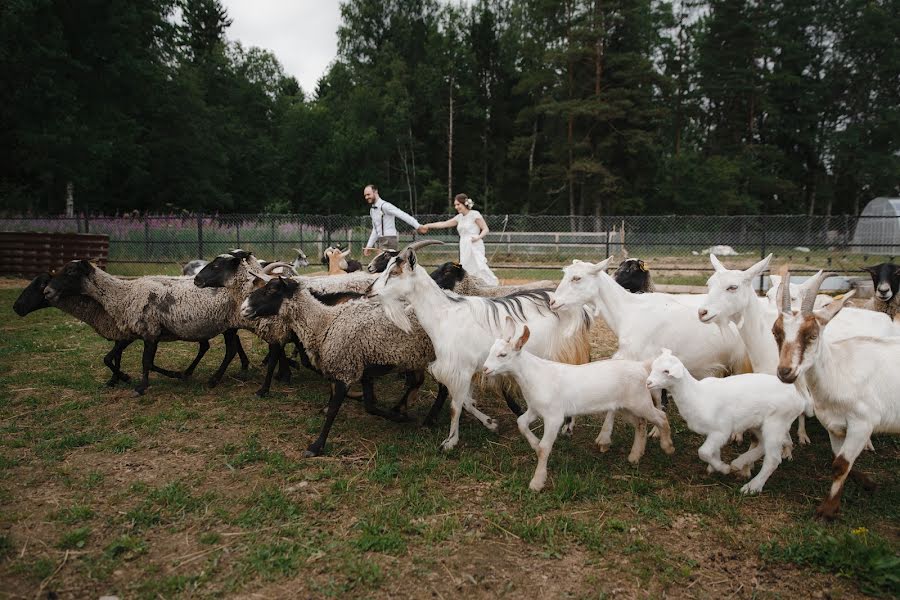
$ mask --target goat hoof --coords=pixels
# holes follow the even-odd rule
[[[815,520],[834,521],[837,517],[837,509],[827,505],[827,501],[817,508],[814,517]]]
[[[648,434],[650,438],[659,438],[661,434],[658,428],[659,427],[653,426]]]
[[[761,492],[762,488],[760,486],[759,488],[751,483],[748,483],[740,488],[740,493],[744,495],[755,495]]]
[[[456,444],[456,442],[448,438],[443,441],[440,446],[441,450],[445,452],[449,452],[453,450]]]
[[[320,451],[311,449],[307,449],[302,454],[303,458],[313,458],[318,456],[322,453]]]
[[[489,418],[488,420],[487,418],[485,425],[488,430],[493,431],[491,432],[497,431],[499,425],[498,424],[494,419]]]
[[[627,458],[628,462],[634,465],[638,464],[641,458],[641,455],[632,455],[630,454]]]
[[[529,489],[535,492],[541,492],[546,482],[538,481],[533,478],[529,484]]]
[[[610,448],[610,443],[606,442],[596,443],[599,452],[604,453],[608,452]]]
[[[805,434],[800,434],[802,435],[798,435],[798,440],[799,444],[804,445],[809,445],[811,442],[809,437]]]
[[[135,388],[133,392],[133,396],[135,397],[139,397],[143,396],[146,390],[146,388]]]

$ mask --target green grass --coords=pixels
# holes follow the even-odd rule
[[[171,381],[153,374],[147,395],[134,399],[128,386],[104,387],[108,374],[100,359],[110,345],[62,313],[46,310],[21,319],[8,310],[18,290],[0,290],[0,364],[0,578],[11,595],[32,596],[42,581],[52,576],[50,587],[139,598],[239,597],[257,593],[303,597],[394,597],[525,596],[543,589],[558,597],[672,596],[687,588],[704,597],[749,594],[715,557],[730,556],[739,569],[757,569],[762,560],[772,572],[757,595],[781,598],[796,590],[851,598],[862,593],[896,596],[895,561],[900,545],[900,439],[875,436],[876,454],[864,452],[857,464],[877,479],[880,489],[870,494],[849,483],[837,524],[809,524],[817,502],[829,487],[830,459],[826,433],[813,422],[809,427],[813,445],[795,448],[795,460],[783,462],[758,498],[742,498],[735,478],[708,474],[696,455],[700,441],[670,409],[677,453],[666,457],[652,439],[639,466],[626,463],[631,428],[618,425],[610,452],[601,455],[593,446],[600,420],[579,418],[573,438],[559,438],[550,460],[550,480],[540,495],[527,490],[536,459],[502,401],[485,397],[479,406],[501,422],[496,434],[463,416],[458,449],[446,454],[437,449],[449,424],[446,410],[436,428],[391,423],[367,415],[357,401],[347,400],[336,420],[323,458],[303,459],[302,452],[322,426],[328,386],[312,374],[298,371],[290,385],[275,382],[270,398],[255,399],[265,346],[242,334],[254,367],[249,382],[229,375],[212,391],[203,384],[225,352],[218,339],[190,382]],[[195,344],[164,344],[159,362],[178,369],[194,358]],[[399,395],[403,380],[389,375],[377,383],[380,403],[387,404]],[[140,344],[123,354],[123,370],[139,373]],[[421,419],[436,391],[429,382],[411,415]],[[727,460],[739,450],[726,448]]]

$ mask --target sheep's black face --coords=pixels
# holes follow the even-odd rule
[[[622,287],[633,293],[639,293],[648,291],[650,273],[643,260],[635,259],[625,259],[619,266],[614,275],[614,280]]]
[[[44,296],[44,290],[51,279],[50,273],[43,273],[32,280],[30,284],[24,289],[15,302],[13,306],[14,311],[20,316],[23,317],[34,311],[51,306]]]
[[[299,284],[291,279],[278,277],[271,280],[262,287],[252,292],[245,302],[242,311],[243,316],[247,318],[259,318],[277,315],[285,299],[292,298],[299,288]]]
[[[865,267],[865,270],[870,273],[873,283],[875,296],[882,301],[888,301],[896,295],[900,286],[900,267],[892,263],[884,263],[870,267]]]
[[[226,253],[217,257],[209,263],[195,276],[194,281],[195,285],[200,288],[209,287],[225,287],[230,280],[236,275],[241,259]]]
[[[383,272],[386,268],[390,260],[399,254],[399,250],[385,250],[380,253],[371,260],[367,267],[367,272],[374,274]]]
[[[71,261],[63,267],[60,272],[54,275],[44,289],[44,296],[51,302],[63,296],[67,296],[78,295],[82,293],[84,282],[92,273],[95,267],[87,260]]]
[[[458,283],[464,278],[466,271],[459,262],[446,262],[440,266],[431,273],[431,278],[437,283],[440,288],[448,290],[453,290]]]

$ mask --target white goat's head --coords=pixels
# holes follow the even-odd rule
[[[756,302],[756,296],[753,286],[753,281],[768,268],[772,253],[746,270],[729,270],[711,253],[710,259],[715,272],[707,281],[708,293],[706,302],[698,308],[698,318],[705,323],[715,323],[721,326],[726,324],[730,321],[740,324],[744,312],[752,302]]]
[[[854,296],[855,290],[819,309],[813,309],[817,293],[821,284],[830,274],[820,271],[801,286],[801,306],[799,311],[792,310],[785,282],[790,281],[790,277],[787,273],[778,288],[777,295],[780,313],[773,326],[772,331],[779,349],[778,378],[785,383],[792,383],[814,364],[821,350],[823,329],[840,311],[848,299]]]
[[[504,337],[496,339],[483,366],[483,373],[490,376],[502,374],[510,371],[512,362],[518,355],[530,337],[530,331],[527,325],[523,325],[523,331],[516,336],[517,323],[507,315],[504,328]]]
[[[427,245],[444,244],[437,240],[423,240],[411,244],[398,254],[389,260],[384,270],[374,282],[367,293],[369,297],[377,296],[389,302],[400,300],[405,298],[412,293],[415,283],[415,273],[418,261],[415,251]]]
[[[683,378],[685,373],[685,368],[682,362],[667,348],[662,348],[660,354],[653,362],[651,366],[651,371],[646,381],[647,388],[651,390],[659,390],[664,389]]]
[[[557,311],[566,307],[580,308],[586,305],[593,307],[598,300],[599,288],[599,278],[603,276],[610,277],[606,272],[609,263],[614,257],[610,257],[598,263],[590,263],[575,259],[571,265],[563,268],[564,275],[553,295],[550,305],[551,309]]]

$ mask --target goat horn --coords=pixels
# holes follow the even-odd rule
[[[267,275],[271,275],[274,269],[280,267],[284,267],[291,268],[291,265],[289,263],[281,262],[274,262],[264,266],[263,273]]]
[[[807,314],[811,313],[814,307],[816,297],[820,287],[826,278],[835,275],[835,273],[825,272],[821,270],[813,276],[801,286],[801,314]]]
[[[777,291],[777,303],[783,313],[790,315],[792,314],[792,310],[790,296],[790,272],[786,267],[782,272],[782,279]]]
[[[445,242],[438,240],[422,240],[411,243],[403,250],[403,253],[407,253],[411,251],[415,251],[423,247],[430,245],[443,245]]]

